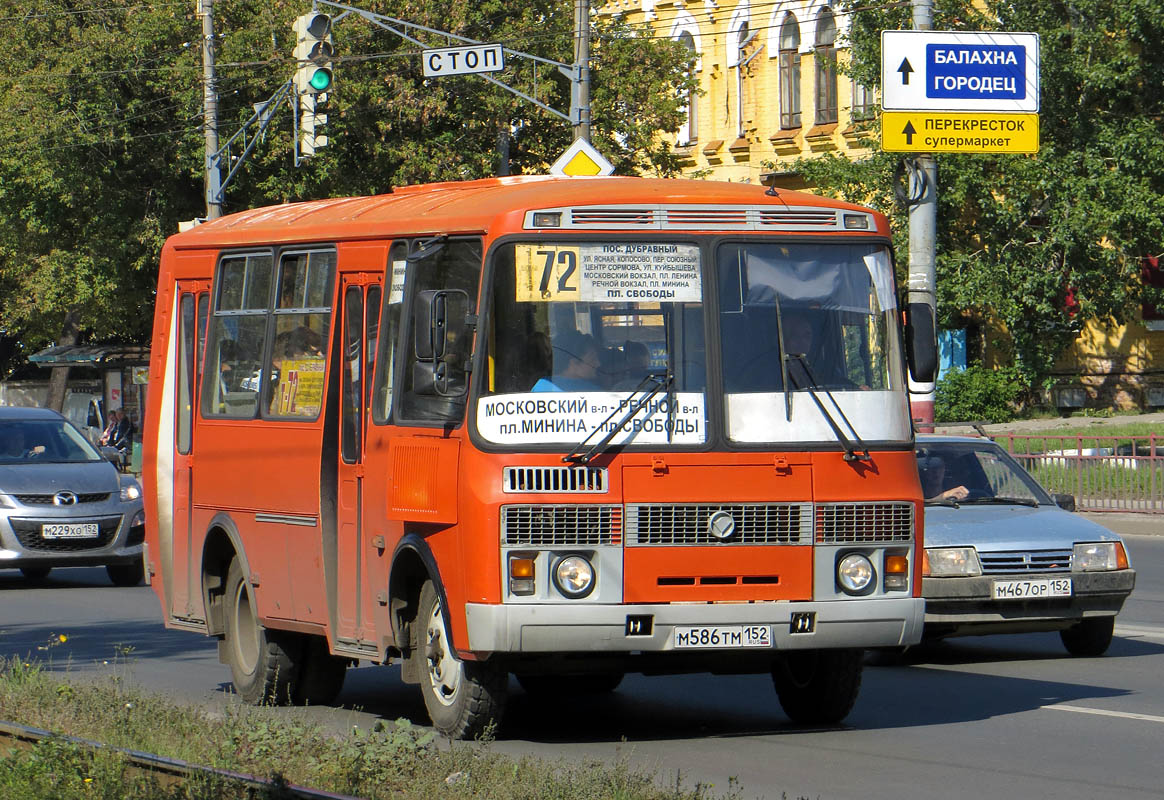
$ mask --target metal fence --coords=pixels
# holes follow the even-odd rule
[[[1049,492],[1074,494],[1079,511],[1164,513],[1164,437],[1155,435],[1143,436],[1070,436],[1001,434],[990,437],[1007,449]]]

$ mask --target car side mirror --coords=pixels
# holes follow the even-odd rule
[[[1067,511],[1074,512],[1076,511],[1076,501],[1074,495],[1065,493],[1053,493],[1053,499],[1057,506]]]
[[[103,446],[99,448],[102,456],[120,470],[122,466],[122,457],[120,451],[113,447],[109,446]]]

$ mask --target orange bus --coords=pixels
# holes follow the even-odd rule
[[[921,638],[922,509],[905,375],[926,381],[934,369],[933,315],[897,302],[888,221],[874,211],[805,194],[714,182],[628,178],[515,177],[400,188],[388,194],[282,205],[229,215],[169,238],[160,263],[146,424],[147,570],[169,627],[214,635],[239,695],[250,702],[332,702],[353,662],[400,663],[402,680],[419,684],[434,727],[452,737],[473,737],[502,714],[510,675],[529,693],[612,691],[626,673],[771,673],[780,705],[797,722],[837,721],[849,713],[860,684],[862,648],[909,645]]]

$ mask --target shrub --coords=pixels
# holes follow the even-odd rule
[[[994,423],[1011,421],[1015,418],[1017,402],[1025,389],[1018,372],[1013,366],[995,370],[976,365],[947,372],[937,384],[935,402],[935,422],[954,422],[984,420]]]

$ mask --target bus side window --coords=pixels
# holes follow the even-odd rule
[[[281,257],[277,293],[278,301],[274,310],[274,338],[266,370],[267,380],[258,380],[265,394],[267,411],[270,416],[316,419],[322,407],[326,362],[325,350],[330,327],[332,286],[335,270],[336,256],[334,251],[288,252]]]
[[[262,374],[261,365],[267,333],[273,261],[270,252],[227,256],[220,261],[215,283],[215,299],[202,378],[201,406],[203,417],[251,418],[255,415]]]
[[[386,424],[391,418],[397,361],[396,355],[404,293],[406,270],[407,242],[400,241],[393,244],[389,253],[387,268],[387,296],[382,306],[376,345],[374,387],[372,391],[372,407],[373,423]],[[369,336],[369,347],[371,347],[371,336]]]
[[[420,260],[409,264],[409,282],[407,295],[410,303],[423,291],[444,289],[464,291],[470,299],[470,314],[475,307],[482,264],[483,245],[479,239],[467,240],[451,240]],[[410,318],[406,328],[406,363],[401,377],[403,382],[400,415],[403,419],[424,421],[457,422],[463,418],[466,401],[466,395],[446,396],[438,394],[422,394],[416,390],[414,369],[418,363],[414,331]],[[471,336],[466,335],[453,346],[459,359],[454,362],[459,370],[465,370],[472,351]]]

